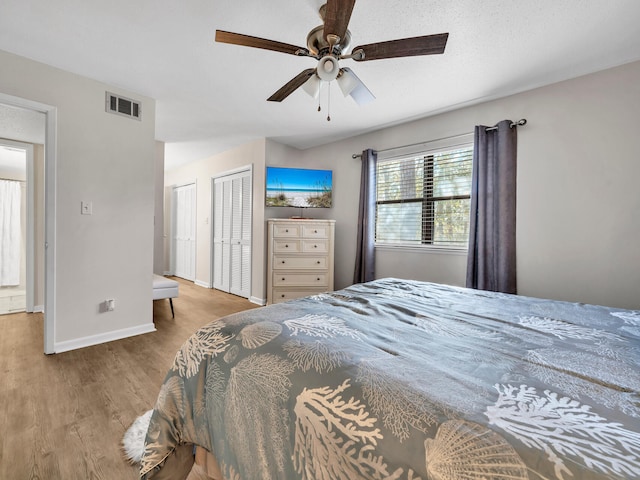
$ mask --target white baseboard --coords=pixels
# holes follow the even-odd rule
[[[142,334],[149,333],[157,331],[152,321],[151,323],[134,327],[123,329],[113,331],[81,338],[60,342],[56,342],[54,345],[54,353],[60,353],[86,347],[100,344],[122,339]]]
[[[266,304],[266,299],[262,299],[255,297],[251,296],[249,299],[250,302],[261,306],[265,306]]]
[[[38,306],[34,306],[33,313],[44,313],[44,305],[36,305]]]
[[[205,283],[205,282],[199,280],[195,280],[194,283],[195,285],[206,288],[210,288],[210,287],[209,283]]]

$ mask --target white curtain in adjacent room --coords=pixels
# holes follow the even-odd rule
[[[0,286],[15,286],[20,284],[21,226],[21,191],[20,182],[7,180],[0,180]]]

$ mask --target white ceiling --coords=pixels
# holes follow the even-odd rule
[[[640,59],[639,0],[494,0],[486,3],[475,0],[358,0],[349,25],[353,46],[385,40],[446,32],[451,33],[444,55],[359,62],[341,60],[341,66],[350,66],[378,99],[361,107],[332,87],[331,122],[326,121],[326,97],[320,114],[316,102],[300,88],[282,103],[266,102],[268,97],[304,69],[315,66],[315,60],[275,52],[213,42],[216,28],[304,46],[307,33],[321,22],[317,12],[322,0],[108,0],[2,0],[0,7],[0,49],[5,50],[157,99],[156,138],[167,143],[167,167],[216,153],[256,138],[267,137],[298,148],[306,148],[390,125],[525,90]]]

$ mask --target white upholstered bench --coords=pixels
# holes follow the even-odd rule
[[[174,311],[172,299],[178,297],[178,293],[179,285],[177,281],[155,274],[153,276],[153,300],[165,299],[169,298],[172,314],[172,318],[174,318]]]

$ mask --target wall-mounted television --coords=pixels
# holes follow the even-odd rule
[[[266,166],[266,206],[275,207],[318,208],[332,208],[332,170],[325,170],[276,167]]]

